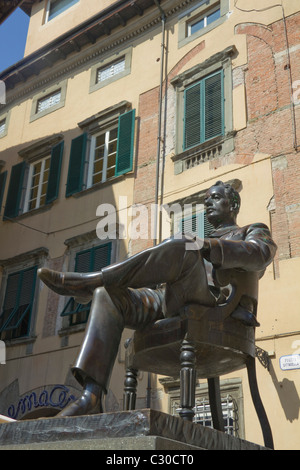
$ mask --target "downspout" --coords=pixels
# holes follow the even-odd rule
[[[156,174],[155,201],[154,221],[153,240],[153,246],[157,245],[158,217],[158,210],[159,190],[160,168],[161,137],[162,111],[163,80],[164,68],[165,46],[165,32],[166,16],[163,10],[160,5],[159,0],[154,0],[154,2],[160,11],[161,17],[162,32],[161,33],[162,37],[161,50],[161,61],[160,82],[159,101],[158,124],[157,149]],[[150,409],[151,403],[151,373],[148,373],[147,398],[146,396],[146,407]]]
[[[158,239],[157,235],[158,227],[158,212],[159,190],[160,168],[160,159],[162,136],[161,137],[162,119],[162,107],[163,85],[164,66],[165,50],[165,32],[166,16],[160,5],[158,0],[154,0],[161,14],[162,30],[161,59],[160,83],[159,100],[158,126],[157,147],[156,175],[155,201],[154,234],[153,246],[156,246]]]

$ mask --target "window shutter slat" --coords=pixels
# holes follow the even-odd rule
[[[135,110],[132,110],[119,116],[118,134],[117,153],[116,169],[115,176],[121,175],[128,172],[132,170],[133,166],[133,156],[134,138],[135,116]]]
[[[58,196],[60,177],[62,159],[63,153],[64,143],[63,141],[53,147],[51,152],[51,156],[50,169],[47,189],[46,200],[46,204],[53,202]]]
[[[107,244],[106,244],[99,247],[94,250],[94,262],[93,271],[98,271],[102,269],[104,267],[110,264],[111,258],[111,243]]]
[[[190,87],[185,90],[184,105],[184,149],[187,149],[196,145],[200,144],[201,140],[201,85],[202,84],[198,83]]]
[[[77,192],[82,191],[84,165],[86,152],[87,138],[87,134],[85,133],[72,140],[71,147],[68,175],[67,181],[66,198]]]
[[[0,173],[0,212],[1,214],[3,198],[4,194],[5,187],[7,176],[7,171],[3,171],[5,172]]]
[[[36,268],[35,268],[23,272],[22,284],[20,292],[19,303],[20,306],[27,305],[31,303],[32,302],[35,284],[36,272]]]
[[[204,214],[204,237],[209,237],[210,233],[214,230],[214,226],[208,221],[206,214],[206,211]]]
[[[205,79],[205,141],[223,134],[223,72],[221,71]]]
[[[75,267],[75,271],[78,272],[87,273],[91,271],[91,252],[89,249],[88,251],[77,253],[76,258]]]
[[[26,161],[20,163],[13,166],[11,172],[11,174],[8,191],[6,203],[4,214],[4,218],[13,218],[19,216],[21,198],[23,186],[23,182],[24,174],[26,166]]]
[[[17,329],[21,324],[26,315],[28,315],[26,322],[26,326],[24,323],[24,330],[28,331],[30,318],[34,296],[37,267],[35,267],[28,270],[13,274],[8,277],[6,291],[4,306],[1,318],[0,319],[1,326],[0,327],[0,331]]]

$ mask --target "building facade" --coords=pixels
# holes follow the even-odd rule
[[[25,3],[30,22],[24,58],[0,74],[6,93],[5,103],[0,104],[0,194],[1,198],[0,261],[1,268],[0,313],[1,344],[5,346],[5,364],[0,364],[0,414],[20,419],[54,415],[81,392],[69,370],[82,343],[89,307],[53,293],[38,280],[36,274],[38,266],[63,271],[89,272],[123,259],[146,248],[187,227],[202,236],[209,231],[202,208],[205,192],[217,179],[232,183],[241,194],[242,205],[238,220],[239,226],[260,221],[269,225],[278,248],[276,258],[261,280],[256,335],[258,384],[273,432],[276,449],[295,449],[299,446],[300,332],[299,328],[300,228],[299,152],[300,144],[300,10],[297,0],[282,0],[282,6],[273,0],[247,2],[243,0],[122,0],[116,1],[76,0],[39,0]],[[229,432],[253,442],[264,443],[251,399],[246,374],[243,370],[221,378],[222,402]],[[139,372],[138,408],[152,407],[173,414],[179,411],[179,380]],[[126,329],[104,405],[106,411],[122,410],[125,340],[133,334]],[[198,381],[196,419],[208,426],[211,421],[206,382]],[[187,216],[166,209],[186,205],[191,209]]]

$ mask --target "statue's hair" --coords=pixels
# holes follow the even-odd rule
[[[212,186],[222,186],[224,189],[226,195],[230,200],[236,213],[238,213],[241,205],[241,199],[239,194],[230,184],[222,182],[223,181],[218,181]]]

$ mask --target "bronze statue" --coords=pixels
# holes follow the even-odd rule
[[[208,306],[214,306],[224,301],[227,292],[208,283],[207,266],[211,266],[216,274],[231,270],[254,271],[258,277],[262,276],[266,267],[272,262],[276,251],[276,246],[267,227],[263,224],[253,224],[240,228],[235,224],[240,205],[240,195],[229,185],[219,181],[206,192],[205,205],[208,221],[213,225],[215,230],[199,244],[199,249],[187,250],[185,244],[191,242],[189,238],[171,238],[154,247],[137,254],[122,262],[111,265],[95,273],[61,273],[42,268],[38,273],[41,280],[49,287],[60,295],[73,296],[80,303],[92,302],[84,340],[78,357],[72,371],[76,379],[84,387],[81,397],[60,412],[58,416],[68,416],[90,414],[102,412],[102,395],[107,393],[110,377],[124,328],[140,329],[162,318],[179,315],[182,308],[190,303]],[[254,327],[258,325],[256,318],[256,308],[249,297],[244,309],[239,309],[236,313],[236,320]]]

